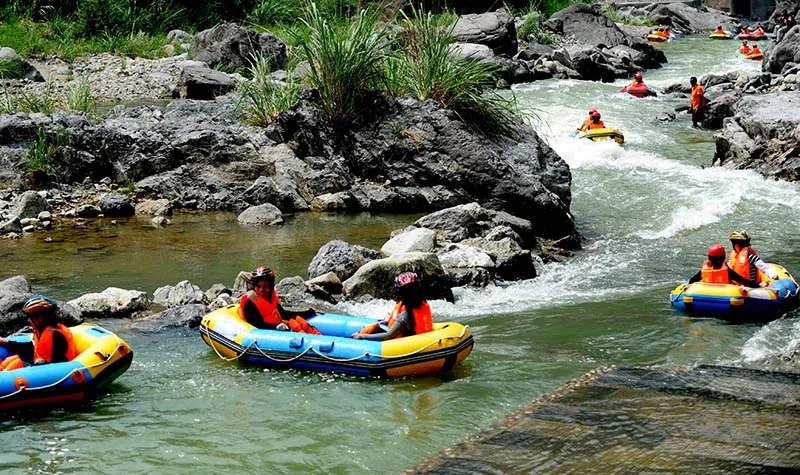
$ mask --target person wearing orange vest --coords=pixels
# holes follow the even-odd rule
[[[692,114],[692,123],[693,127],[699,127],[702,123],[705,117],[705,110],[707,105],[707,101],[705,97],[703,88],[697,81],[696,77],[690,77],[691,93],[691,105],[687,112]]]
[[[739,49],[738,52],[742,54],[742,55],[746,55],[751,53],[751,49],[748,45],[747,41],[745,40],[744,40],[742,45]]]
[[[597,113],[599,112],[595,109],[593,108],[588,111],[588,115],[584,122],[580,127],[576,129],[578,132],[584,132],[589,129],[590,124],[591,126],[592,120],[592,115]]]
[[[34,331],[31,342],[19,342],[11,341],[5,338],[0,338],[0,345],[6,346],[11,352],[17,353],[4,359],[0,365],[0,370],[5,371],[22,368],[25,360],[32,361],[33,365],[37,365],[71,361],[77,354],[72,334],[69,328],[58,322],[56,311],[57,302],[47,297],[39,295],[35,295],[26,300],[23,306],[23,312],[27,314],[29,323]]]
[[[590,116],[591,121],[588,126],[588,130],[595,129],[605,128],[604,122],[601,119],[601,115],[596,109]]]
[[[725,35],[729,33],[723,30],[721,25],[719,26],[718,26],[717,30],[712,33],[712,34]]]
[[[759,48],[758,45],[754,45],[753,47],[748,54],[751,55],[756,55],[763,54]]]
[[[400,298],[388,318],[381,322],[367,326],[359,332],[353,334],[351,338],[379,341],[425,333],[433,330],[433,321],[430,307],[427,301],[423,297],[417,274],[413,272],[402,272],[395,279],[395,288]],[[379,323],[386,323],[388,330],[384,331]]]
[[[759,271],[774,281],[779,277],[776,271],[760,258],[757,252],[750,245],[750,235],[745,231],[733,231],[729,238],[732,245],[733,251],[731,251],[728,265],[738,273],[753,280],[761,282],[761,275]]]
[[[251,273],[250,278],[253,289],[240,297],[239,317],[256,328],[287,331],[291,330],[304,333],[319,334],[318,330],[309,324],[303,317],[316,315],[316,311],[311,309],[302,316],[286,310],[281,306],[279,297],[275,289],[275,272],[265,266],[260,266]]]
[[[748,279],[742,276],[729,267],[725,262],[726,254],[725,248],[719,244],[714,244],[708,248],[708,260],[704,262],[702,268],[693,277],[689,279],[689,283],[701,281],[705,283],[722,284],[730,284],[733,282],[748,287],[757,287],[760,285],[754,280]]]

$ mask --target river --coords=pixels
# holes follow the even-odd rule
[[[197,329],[175,329],[154,333],[138,330],[128,321],[103,321],[134,347],[134,364],[102,397],[78,411],[58,410],[35,417],[0,421],[0,471],[6,473],[150,474],[154,473],[395,474],[488,426],[538,396],[599,366],[724,364],[747,365],[786,348],[800,337],[800,319],[785,319],[761,325],[731,325],[714,319],[694,320],[674,315],[669,303],[669,290],[696,272],[710,243],[725,243],[731,230],[747,229],[762,257],[800,274],[800,186],[768,180],[752,172],[708,167],[714,150],[713,131],[693,129],[686,114],[661,124],[654,117],[688,103],[687,99],[625,97],[614,92],[628,81],[611,84],[557,80],[514,86],[521,107],[539,114],[539,129],[573,170],[573,209],[585,248],[564,262],[546,265],[540,277],[500,288],[456,291],[456,303],[432,302],[435,319],[468,323],[476,339],[473,353],[450,374],[394,380],[374,380],[338,375],[244,367],[220,360],[201,340]],[[302,274],[319,246],[334,238],[379,249],[391,230],[409,225],[417,216],[303,214],[290,217],[282,228],[241,229],[232,214],[179,214],[170,228],[152,229],[141,219],[89,222],[82,228],[55,229],[48,243],[43,232],[0,243],[4,264],[1,279],[24,273],[35,289],[64,301],[111,286],[148,291],[186,279],[205,289],[217,281],[231,285],[238,271],[265,264],[277,270],[278,278]],[[760,64],[733,57],[738,42],[712,41],[697,36],[661,45],[670,61],[663,69],[644,72],[645,83],[657,89],[711,72],[757,71]],[[606,124],[625,132],[625,146],[567,138],[592,106],[599,109]],[[342,312],[375,316],[389,310],[390,301],[376,301],[366,304],[343,304]]]

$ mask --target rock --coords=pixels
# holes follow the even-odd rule
[[[206,66],[185,66],[182,71],[178,82],[179,94],[181,98],[186,99],[212,100],[217,96],[226,94],[235,89],[236,83],[226,74],[222,72],[214,70]]]
[[[400,272],[413,271],[419,275],[423,293],[428,300],[443,299],[453,302],[453,296],[449,281],[436,255],[432,253],[406,253],[401,255],[370,261],[359,268],[353,276],[343,282],[344,291],[348,300],[360,299],[368,295],[376,298],[389,299],[396,299],[394,279]]]
[[[9,211],[9,215],[16,216],[21,219],[26,218],[36,218],[42,211],[48,211],[50,207],[45,198],[38,191],[25,191],[15,199],[12,202]]]
[[[122,217],[133,216],[135,213],[135,209],[129,197],[116,193],[113,193],[100,196],[99,207],[103,215],[107,217]]]
[[[407,252],[434,252],[436,245],[436,232],[430,229],[418,227],[411,227],[403,232],[393,237],[381,247],[381,253],[385,256],[390,256],[394,254],[401,254]]]
[[[134,322],[133,327],[139,330],[154,331],[159,331],[166,328],[185,327],[194,328],[198,327],[202,319],[210,310],[203,304],[194,303],[167,309],[161,312],[143,317],[138,319]]]
[[[266,203],[258,206],[253,206],[248,208],[240,214],[237,218],[238,223],[242,225],[261,226],[265,225],[270,226],[279,225],[283,224],[282,212],[276,207],[270,203]]]
[[[159,199],[155,200],[145,200],[136,204],[135,207],[135,213],[137,214],[155,216],[172,216],[174,212],[173,206],[169,200],[165,199]]]
[[[504,54],[511,57],[517,53],[517,38],[516,29],[513,18],[505,12],[498,11],[479,14],[467,14],[459,16],[452,30],[453,41],[457,42],[481,44],[490,48],[497,54]]]
[[[150,303],[146,292],[110,287],[99,293],[89,293],[67,302],[71,305],[78,309],[82,318],[120,318],[127,317],[137,312],[148,310]]]
[[[213,28],[199,32],[193,37],[190,48],[190,56],[195,60],[204,62],[210,66],[215,67],[220,66],[232,72],[238,69],[249,67],[254,55],[259,55],[270,60],[275,69],[283,69],[288,57],[286,44],[270,33],[259,33],[253,30],[241,27],[235,23],[221,23]]]
[[[341,282],[349,278],[362,266],[368,262],[381,258],[381,252],[358,245],[353,245],[341,240],[335,240],[327,243],[320,248],[309,264],[308,269],[308,279],[314,279],[325,274],[334,273]]]
[[[26,79],[39,82],[43,82],[44,78],[38,70],[20,56],[14,49],[7,47],[0,47],[0,79]]]
[[[781,73],[785,65],[792,63],[800,63],[800,25],[796,25],[784,35],[780,42],[771,47],[766,54],[763,69],[773,73]]]
[[[714,157],[715,164],[738,169],[754,169],[766,176],[793,181],[800,179],[800,152],[797,145],[800,141],[800,91],[786,91],[759,95],[746,95],[732,105],[734,116],[725,120],[722,131],[716,137],[716,151]]]

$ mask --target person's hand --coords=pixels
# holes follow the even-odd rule
[[[361,339],[361,335],[362,336],[360,333],[356,332],[351,335],[351,338],[356,339]]]
[[[288,325],[282,322],[283,323],[278,324],[276,328],[277,330],[284,331],[288,331],[289,329]]]
[[[44,359],[42,358],[38,358],[34,360],[33,365],[38,365],[45,364],[48,362]]]
[[[760,282],[759,285],[760,287],[764,288],[769,286],[770,284],[767,282]]]
[[[776,274],[770,276],[769,275],[770,279],[774,280],[778,280],[779,278],[780,277]]]

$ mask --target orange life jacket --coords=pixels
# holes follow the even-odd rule
[[[427,302],[423,302],[419,308],[413,310],[414,324],[414,334],[420,334],[434,330],[433,329],[433,324],[432,315],[429,304]],[[387,324],[388,328],[391,328],[399,316],[406,310],[406,307],[401,300],[395,306],[391,313]],[[404,335],[402,334],[395,338],[398,338],[410,335]]]
[[[757,46],[754,46],[750,51],[749,55],[750,54],[763,54]]]
[[[719,29],[717,30],[712,34],[724,34],[722,35],[728,34],[723,30]]]
[[[757,36],[761,36],[765,34],[764,30],[763,29],[759,27],[752,33]]]
[[[273,288],[271,296],[271,301],[269,301],[256,295],[252,290],[243,295],[240,300],[239,313],[240,318],[245,322],[244,308],[247,301],[253,302],[258,309],[264,323],[270,325],[275,325],[280,324],[282,320],[277,308],[279,301],[276,291]]]
[[[66,357],[69,362],[77,356],[77,352],[71,331],[60,322],[57,327],[47,326],[40,336],[35,330],[33,335],[34,353],[34,361],[42,359],[49,363],[53,362],[53,334],[57,332],[63,335],[67,343]]]
[[[591,117],[587,117],[583,124],[578,130],[580,131],[584,131],[588,130],[592,122]]]
[[[288,320],[288,325],[293,332],[303,333],[317,335],[322,335],[322,333],[314,327],[309,324],[306,319],[300,316],[296,316],[295,318]]]
[[[742,45],[744,46],[740,47],[739,52],[746,55],[746,54],[750,54],[751,50],[748,45]]]
[[[730,283],[728,266],[724,263],[720,269],[714,269],[710,261],[706,260],[701,269],[701,280],[706,283],[723,284],[728,284]]]
[[[601,120],[596,121],[598,122],[592,122],[590,123],[588,128],[591,130],[592,129],[596,129],[605,128],[604,122]]]
[[[737,253],[735,250],[730,253],[729,266],[740,275],[755,281],[760,282],[759,274],[756,268],[750,264],[749,256],[751,253],[757,256],[758,254],[755,250],[750,247],[746,247]]]

